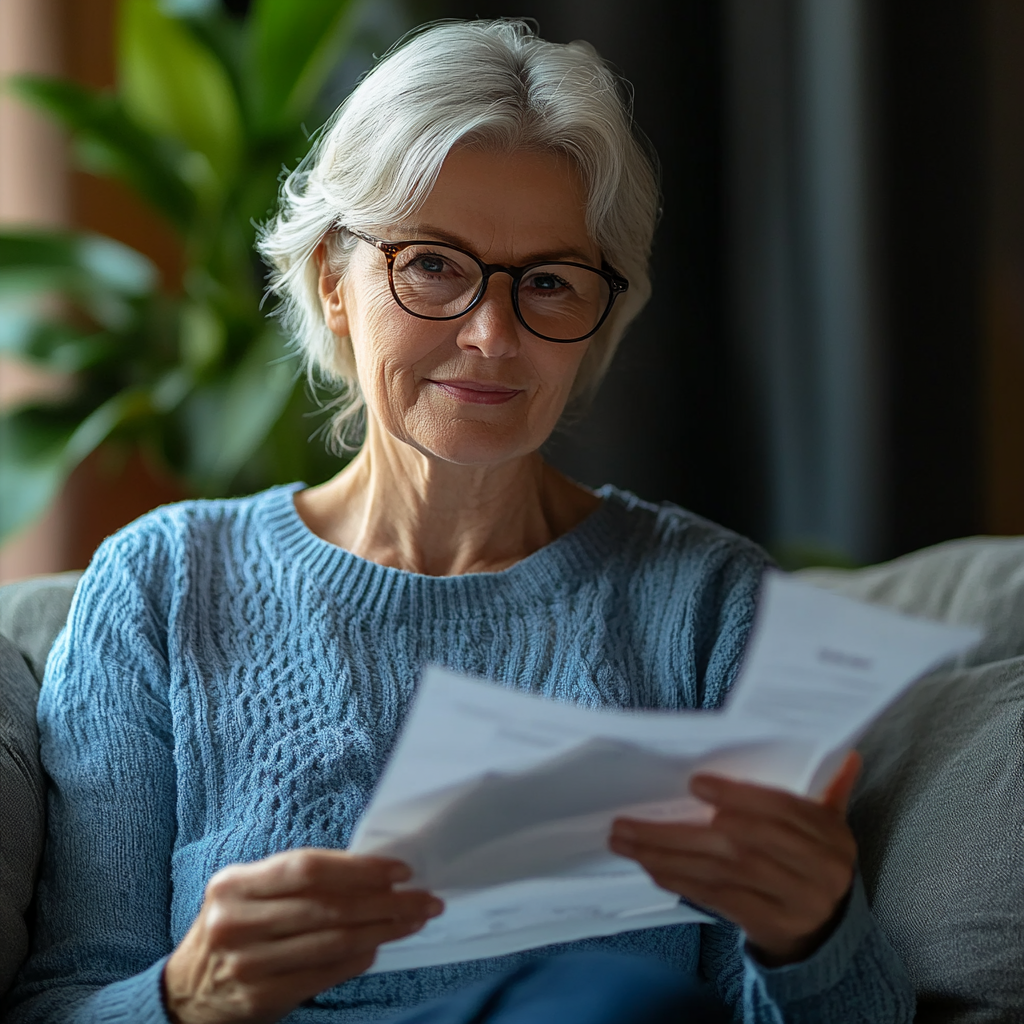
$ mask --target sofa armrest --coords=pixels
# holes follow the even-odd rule
[[[0,936],[0,995],[8,988],[28,949],[28,927],[25,915],[31,901],[43,844],[45,821],[45,784],[39,757],[35,710],[38,686],[21,653],[9,640],[0,635]]]

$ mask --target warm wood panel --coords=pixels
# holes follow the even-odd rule
[[[986,529],[995,534],[1024,534],[1024,5],[1017,0],[991,0],[989,33],[990,61],[990,185],[987,346],[985,371]]]
[[[62,134],[50,122],[0,89],[0,224],[63,226],[69,215],[69,186]],[[0,0],[0,80],[17,73],[58,73],[62,66],[60,4],[64,0]],[[65,542],[70,515],[66,504],[58,500],[43,519],[0,547],[0,582],[42,572],[64,569],[69,555]],[[67,383],[6,356],[0,356],[0,409],[62,387]]]

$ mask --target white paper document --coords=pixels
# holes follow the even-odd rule
[[[381,947],[373,971],[388,971],[490,956],[591,936],[711,919],[655,885],[635,862],[612,855],[606,845],[612,820],[622,815],[659,820],[707,820],[708,809],[688,793],[689,778],[698,769],[803,794],[819,792],[865,727],[917,677],[978,641],[979,631],[916,619],[849,599],[771,572],[762,588],[754,631],[729,704],[722,712],[672,712],[586,709],[431,668],[426,671],[403,733],[349,847],[353,853],[393,856],[407,862],[415,873],[410,886],[427,888],[446,900],[446,911],[416,935]]]

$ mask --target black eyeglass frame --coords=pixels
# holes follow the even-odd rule
[[[521,267],[485,263],[473,253],[451,243],[432,240],[387,241],[342,225],[342,230],[380,250],[386,257],[390,290],[398,306],[412,316],[429,321],[450,321],[469,314],[483,299],[490,277],[496,273],[506,273],[513,279],[511,292],[513,309],[519,322],[534,336],[553,343],[568,344],[585,340],[597,332],[605,322],[618,296],[628,290],[629,282],[606,263],[599,269],[586,264],[567,261],[537,261]],[[566,266],[586,269],[603,277],[610,288],[608,303],[597,323],[589,332],[579,337],[570,339],[553,338],[541,334],[528,325],[522,314],[519,304],[519,283],[527,272],[542,266]],[[466,309],[451,316],[437,317],[418,313],[406,307],[398,296],[393,277],[394,261],[398,254],[406,248],[415,245],[444,245],[472,259],[481,268],[482,278],[478,291]]]

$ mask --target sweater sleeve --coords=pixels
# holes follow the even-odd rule
[[[689,588],[689,610],[694,626],[685,632],[684,679],[691,678],[696,682],[696,690],[688,696],[689,706],[705,709],[720,708],[726,701],[739,672],[753,625],[758,597],[765,571],[773,565],[768,556],[753,544],[740,538],[716,543],[704,557],[703,564]]]
[[[835,1024],[912,1024],[915,1012],[915,995],[906,971],[871,913],[862,882],[858,874],[840,922],[825,943],[807,960],[777,968],[767,968],[754,959],[737,928],[730,925],[701,926],[701,975],[708,980],[731,1009],[735,1024],[819,1024],[822,1020]]]
[[[48,777],[47,840],[37,894],[33,950],[5,1004],[5,1024],[47,1022],[167,1024],[161,992],[162,965],[171,948],[169,924],[170,861],[175,832],[175,773],[167,688],[166,613],[160,618],[161,594],[170,576],[159,530],[137,524],[106,542],[81,580],[65,628],[49,656],[38,709],[42,761]]]

